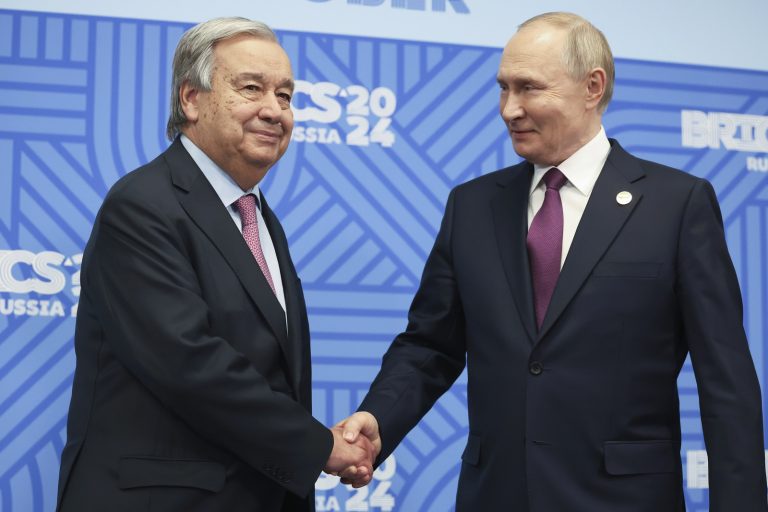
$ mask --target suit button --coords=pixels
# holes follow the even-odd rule
[[[537,361],[535,361],[529,364],[529,371],[532,375],[536,376],[540,375],[543,371],[543,366]]]

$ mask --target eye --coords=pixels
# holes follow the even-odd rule
[[[291,94],[286,92],[277,92],[276,96],[280,105],[283,110],[289,109],[291,100]]]
[[[257,92],[261,90],[261,86],[257,84],[246,84],[243,88],[245,91],[250,92]]]

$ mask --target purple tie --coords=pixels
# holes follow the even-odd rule
[[[258,223],[256,212],[256,197],[252,194],[246,194],[239,198],[235,203],[237,209],[242,221],[242,233],[245,240],[274,294],[275,288],[273,280],[264,256],[260,242]]]
[[[558,168],[552,168],[542,177],[546,187],[545,197],[541,207],[535,216],[528,231],[527,242],[532,278],[535,309],[537,325],[540,329],[559,275],[562,250],[563,222],[563,212],[559,190],[568,180]]]

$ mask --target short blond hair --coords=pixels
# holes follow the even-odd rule
[[[588,21],[580,16],[567,12],[549,12],[532,17],[519,25],[518,30],[535,25],[542,24],[566,30],[567,32],[563,58],[564,65],[569,75],[576,80],[583,80],[593,68],[599,67],[605,70],[606,74],[605,91],[597,107],[602,113],[606,109],[612,97],[615,78],[615,68],[613,56],[609,45],[603,33]]]

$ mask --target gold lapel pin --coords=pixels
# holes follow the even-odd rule
[[[630,192],[626,191],[622,191],[617,194],[616,198],[616,202],[620,205],[625,205],[629,204],[632,200],[632,195]]]

